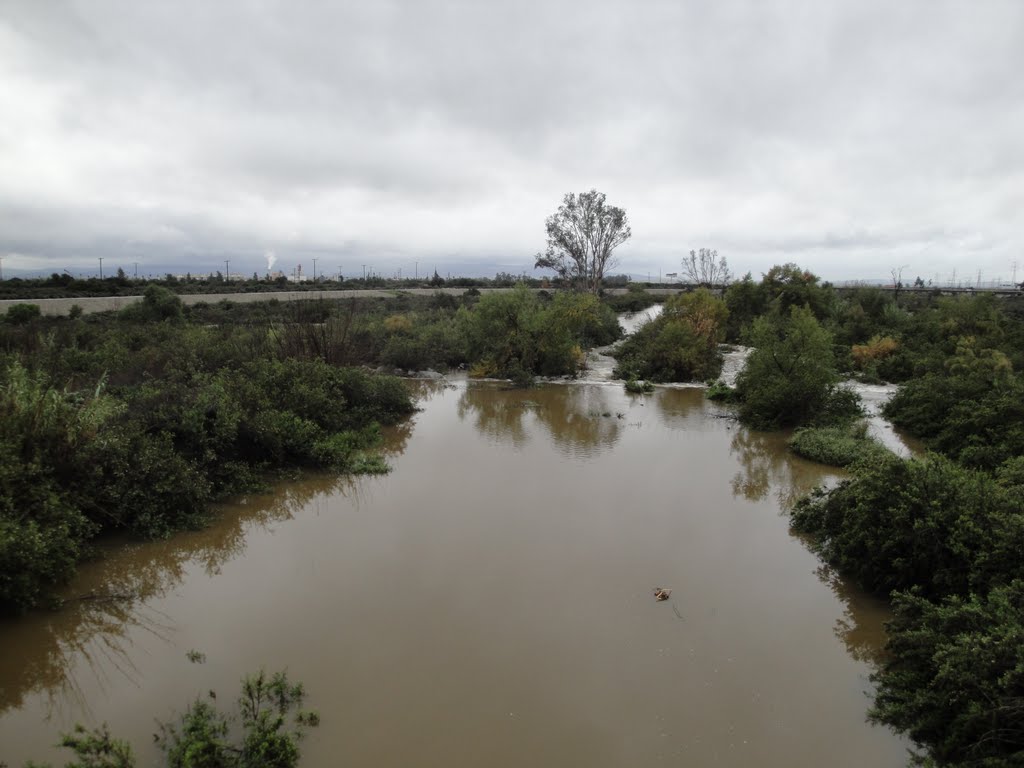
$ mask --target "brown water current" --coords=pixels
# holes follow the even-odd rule
[[[227,506],[213,528],[158,543],[111,546],[103,558],[85,566],[67,594],[105,596],[0,625],[0,762],[63,758],[51,745],[76,721],[110,724],[115,733],[133,741],[142,765],[155,764],[154,718],[168,719],[210,688],[229,703],[246,671],[285,668],[305,685],[323,723],[304,743],[303,766],[406,766],[903,766],[907,744],[889,730],[866,723],[871,664],[881,648],[886,609],[831,575],[789,530],[782,505],[835,474],[787,454],[783,435],[748,432],[695,389],[662,389],[649,396],[628,396],[619,384],[554,384],[518,392],[493,383],[422,383],[421,411],[405,427],[389,433],[390,476],[360,478],[309,477]],[[668,602],[653,600],[656,585],[674,589]],[[189,663],[190,648],[206,654],[206,663]]]

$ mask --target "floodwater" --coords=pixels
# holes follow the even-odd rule
[[[77,721],[110,724],[113,732],[132,741],[144,765],[155,764],[154,719],[166,720],[212,688],[227,705],[244,673],[265,667],[304,681],[323,724],[304,741],[304,766],[833,766],[902,767],[907,744],[887,729],[866,723],[871,666],[882,645],[886,608],[831,575],[790,531],[782,509],[798,494],[837,475],[786,453],[783,435],[748,432],[730,419],[698,389],[661,389],[648,396],[627,395],[620,384],[550,384],[530,391],[460,380],[419,383],[422,411],[387,436],[391,475],[365,478],[308,477],[226,506],[214,527],[164,542],[111,547],[103,558],[84,567],[68,594],[110,599],[71,600],[65,609],[0,624],[0,758],[15,766],[30,758],[63,762],[51,744]],[[654,601],[655,586],[672,587],[670,601]],[[190,663],[189,650],[205,653],[206,663]]]

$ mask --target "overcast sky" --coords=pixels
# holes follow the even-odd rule
[[[363,263],[384,274],[431,270],[484,274],[528,270],[544,244],[544,222],[566,192],[597,188],[628,212],[635,236],[620,249],[620,271],[638,274],[678,271],[680,255],[692,248],[715,247],[739,273],[790,260],[833,280],[888,277],[891,268],[906,265],[905,276],[1010,279],[1013,261],[1024,279],[1024,3],[1019,0],[735,2],[685,0],[442,2],[214,0],[0,0],[0,249],[5,276],[21,269],[78,272],[139,264],[140,273],[179,269],[265,272],[269,252],[286,271],[302,262],[305,271],[360,273]]]

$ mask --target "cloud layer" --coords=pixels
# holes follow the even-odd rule
[[[969,274],[1009,280],[1015,258],[1024,278],[1024,77],[1024,4],[1017,2],[635,2],[280,2],[256,0],[158,2],[5,0],[0,7],[0,245],[5,269],[92,270],[98,256],[156,271],[216,269],[227,257],[238,271],[264,271],[269,250],[284,269],[314,257],[354,275],[366,263],[380,273],[413,272],[414,263],[461,271],[529,270],[544,241],[543,222],[566,192],[598,187],[630,214],[635,238],[620,250],[623,272],[676,271],[681,252],[715,246],[741,272],[793,260],[831,279],[884,278],[896,265],[927,279]]]

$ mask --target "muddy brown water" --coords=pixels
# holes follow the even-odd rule
[[[405,766],[903,766],[907,744],[889,730],[866,723],[871,665],[883,641],[885,608],[831,575],[789,530],[781,508],[797,494],[836,475],[786,453],[783,436],[742,430],[696,389],[665,389],[648,396],[628,396],[620,385],[549,385],[529,391],[458,381],[422,384],[421,413],[389,435],[390,476],[361,478],[309,477],[227,506],[213,527],[158,543],[111,547],[103,559],[85,566],[69,594],[137,595],[136,599],[87,600],[0,626],[0,758],[15,766],[30,758],[58,761],[65,755],[49,746],[76,721],[111,724],[113,732],[132,740],[144,766],[157,763],[153,725],[211,689],[227,704],[247,670],[285,668],[306,686],[323,723],[304,743],[304,765]],[[652,599],[655,585],[674,589],[668,603]],[[189,663],[191,648],[206,654],[206,663]]]

